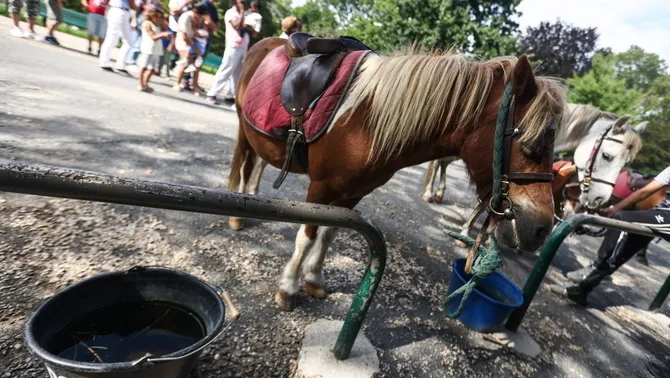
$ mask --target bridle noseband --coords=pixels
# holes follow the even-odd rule
[[[577,170],[584,170],[584,179],[580,183],[580,189],[582,193],[588,193],[592,182],[601,183],[615,187],[615,183],[601,179],[592,177],[593,169],[600,150],[604,141],[606,140],[620,144],[623,144],[623,141],[608,136],[609,131],[614,127],[610,126],[598,137],[587,162],[587,169],[582,169],[577,166]]]

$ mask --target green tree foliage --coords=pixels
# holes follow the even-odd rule
[[[427,0],[423,1],[407,0],[321,0],[335,9],[338,22],[343,26],[345,33],[358,38],[373,48],[383,52],[417,43],[425,47],[432,48],[447,49],[456,46],[462,51],[489,57],[509,54],[515,51],[515,34],[518,30],[518,25],[513,20],[519,0]]]
[[[615,64],[618,58],[614,55],[606,55],[599,53],[593,57],[591,70],[581,76],[574,76],[567,80],[569,91],[568,97],[570,102],[584,104],[590,104],[602,110],[612,112],[619,115],[628,114],[638,114],[640,111],[640,106],[642,98],[642,94],[636,90],[628,90],[625,78],[618,77],[615,68]]]
[[[334,37],[342,33],[337,21],[335,14],[327,2],[311,0],[299,7],[295,8],[294,14],[303,24],[302,31],[315,35],[325,37]]]
[[[535,72],[540,75],[569,78],[575,74],[580,75],[589,70],[591,66],[591,58],[594,52],[598,36],[595,28],[578,28],[559,20],[555,23],[543,22],[536,27],[528,27],[525,34],[519,41],[520,51],[530,55],[534,61],[541,63]]]
[[[637,46],[632,46],[625,52],[618,54],[615,68],[618,76],[622,78],[626,81],[626,87],[630,89],[636,89],[644,92],[648,92],[654,84],[655,80],[665,75],[668,67],[664,60],[660,58],[657,54],[647,53],[641,48]]]

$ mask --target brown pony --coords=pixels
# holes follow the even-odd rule
[[[422,53],[411,51],[387,56],[369,54],[362,63],[328,131],[308,146],[308,174],[310,181],[306,202],[354,208],[364,196],[388,182],[398,170],[442,157],[457,155],[463,159],[480,196],[484,196],[492,182],[493,139],[498,109],[504,89],[510,80],[515,100],[514,124],[521,132],[515,136],[510,151],[510,172],[532,172],[549,173],[551,169],[553,138],[543,132],[551,124],[560,125],[565,106],[565,91],[552,79],[535,77],[527,58],[499,58],[483,62],[452,54]],[[268,37],[253,46],[244,60],[236,95],[239,123],[238,137],[229,178],[229,191],[247,192],[253,168],[258,165],[258,157],[276,167],[282,167],[286,157],[286,142],[263,134],[250,125],[244,115],[244,102],[249,82],[262,61],[270,51],[283,45],[287,40]],[[526,250],[534,250],[542,244],[554,224],[551,187],[549,182],[531,182],[522,184],[510,183],[509,198],[513,203],[514,220],[495,218],[491,224],[500,243]],[[281,277],[275,299],[282,309],[292,311],[299,288],[299,271],[305,257],[303,272],[307,294],[324,299],[326,292],[322,268],[327,250],[335,236],[336,228],[302,225],[296,237],[295,250]],[[229,218],[229,225],[235,230],[243,228],[243,219]],[[293,159],[289,172],[304,173]]]

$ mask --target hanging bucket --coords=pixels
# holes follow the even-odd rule
[[[469,328],[481,332],[490,332],[495,330],[504,323],[512,311],[523,304],[523,294],[521,289],[513,282],[503,275],[494,271],[491,275],[481,280],[474,289],[465,305],[464,310],[458,318],[460,322]],[[449,295],[467,283],[471,277],[464,271],[466,259],[459,259],[452,262],[452,273],[448,291]],[[463,295],[459,295],[445,305],[444,311],[451,314],[456,312]]]
[[[212,286],[184,272],[158,267],[136,267],[125,271],[101,274],[80,282],[55,295],[39,307],[28,320],[25,331],[25,340],[29,350],[43,361],[51,378],[186,378],[202,350],[218,338],[224,330],[225,307],[222,298]],[[238,316],[237,310],[226,300],[232,319]]]

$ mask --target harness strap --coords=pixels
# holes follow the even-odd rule
[[[287,138],[286,155],[285,160],[279,175],[273,184],[273,189],[278,189],[288,175],[294,153],[298,156],[298,163],[301,169],[306,173],[308,168],[307,165],[306,141],[302,124],[302,116],[291,116],[291,125],[289,129],[289,134]]]
[[[595,143],[587,162],[587,167],[584,171],[584,178],[580,185],[580,190],[586,194],[590,189],[591,182],[601,183],[609,185],[615,188],[615,183],[600,179],[592,177],[593,169],[596,163],[596,159],[604,141],[609,141],[614,142],[619,144],[623,144],[623,141],[613,138],[608,136],[609,131],[612,130],[612,126],[610,126],[601,133]],[[581,168],[577,167],[578,171]]]

